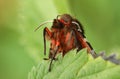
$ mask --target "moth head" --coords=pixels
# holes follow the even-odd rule
[[[72,17],[68,14],[62,14],[64,15],[59,15],[57,16],[57,20],[65,25],[69,25],[72,21]]]

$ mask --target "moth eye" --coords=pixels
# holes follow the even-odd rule
[[[56,19],[59,20],[61,17],[61,15],[58,15]]]

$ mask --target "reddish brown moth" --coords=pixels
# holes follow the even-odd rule
[[[48,58],[44,58],[45,60],[49,60],[50,59],[51,61],[49,67],[49,71],[51,71],[51,69],[52,61],[56,59],[56,55],[60,53],[62,53],[63,56],[69,52],[70,50],[77,49],[77,52],[84,48],[87,48],[88,53],[90,53],[95,59],[96,55],[96,54],[93,49],[89,42],[85,39],[87,38],[85,37],[83,28],[80,22],[76,19],[72,17],[68,14],[62,14],[64,15],[59,15],[54,19],[52,23],[53,23],[50,29],[50,31],[46,26],[43,31],[44,43],[44,55],[46,55],[46,39],[50,40],[50,41],[49,57]],[[37,31],[35,30],[39,29],[39,27],[49,22],[45,22],[43,23],[38,27],[34,30]]]

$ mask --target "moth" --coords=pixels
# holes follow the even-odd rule
[[[51,67],[53,60],[54,60],[58,59],[56,57],[57,54],[62,53],[63,58],[64,56],[64,55],[68,53],[70,51],[74,49],[77,49],[77,52],[84,48],[87,48],[87,52],[91,54],[94,58],[96,58],[96,54],[91,45],[86,39],[84,32],[83,26],[82,25],[77,19],[72,17],[71,15],[67,14],[61,14],[63,15],[59,15],[52,21],[48,21],[41,24],[40,25],[40,26],[35,29],[35,31],[39,29],[39,28],[45,24],[50,23],[48,22],[52,22],[52,25],[50,29],[46,27],[45,27],[43,31],[44,45],[44,55],[46,55],[46,39],[50,41],[49,56],[48,58],[43,58],[46,60],[51,60],[50,63],[49,67],[49,71],[51,71]]]

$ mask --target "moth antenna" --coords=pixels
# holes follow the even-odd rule
[[[48,21],[46,21],[40,24],[34,31],[36,31],[42,26],[48,23],[52,23],[54,21],[50,20]]]
[[[73,21],[72,22],[72,23],[77,25],[78,27],[78,31],[82,32],[82,31],[79,24],[77,22]]]

